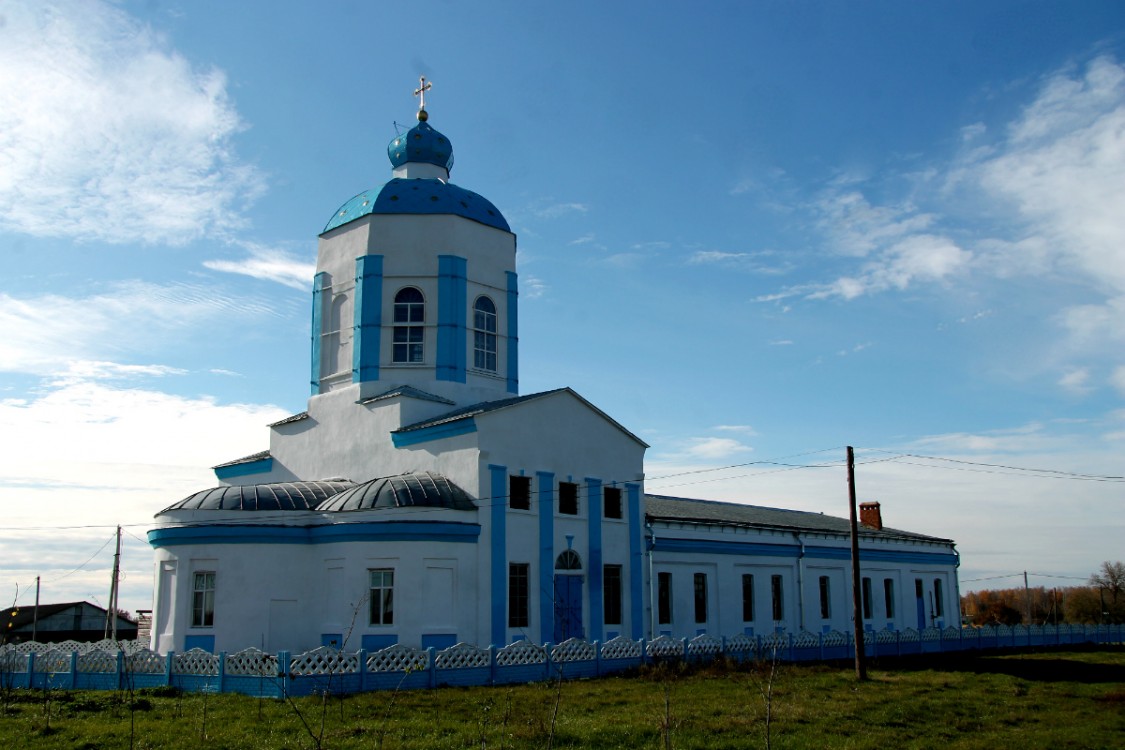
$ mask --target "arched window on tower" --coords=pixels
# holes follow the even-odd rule
[[[488,296],[477,297],[474,307],[474,368],[495,372],[497,368],[497,318],[495,304]]]
[[[573,550],[567,549],[557,556],[554,569],[568,571],[578,571],[582,570],[582,565],[580,556]]]
[[[397,292],[394,299],[393,320],[394,324],[392,361],[396,363],[423,363],[424,346],[425,301],[421,291],[414,287],[406,287]]]

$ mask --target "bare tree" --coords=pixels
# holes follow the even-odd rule
[[[1089,581],[1090,585],[1103,589],[1110,595],[1112,604],[1117,605],[1120,600],[1125,597],[1125,562],[1118,561],[1114,562],[1104,561],[1101,565],[1099,571],[1091,575]]]

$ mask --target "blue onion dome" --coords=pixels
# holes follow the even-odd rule
[[[450,171],[453,164],[453,152],[451,143],[447,138],[429,125],[424,119],[411,129],[392,140],[388,146],[388,155],[393,167],[397,168],[409,162],[432,164]]]
[[[476,193],[438,179],[394,178],[378,190],[369,190],[355,196],[337,209],[323,230],[322,234],[368,215],[403,214],[449,214],[456,215],[508,232],[511,228],[500,211],[488,200]]]

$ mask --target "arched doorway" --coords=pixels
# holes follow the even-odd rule
[[[555,642],[559,643],[570,638],[584,638],[584,631],[582,619],[583,582],[581,557],[571,549],[567,549],[558,556],[555,563],[554,590],[554,626],[553,637]]]

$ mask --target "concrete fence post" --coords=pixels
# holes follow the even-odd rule
[[[124,683],[124,653],[122,650],[118,649],[116,653],[116,689],[119,690],[123,689]]]
[[[222,651],[217,655],[219,656],[216,692],[221,693],[225,692],[226,652]]]
[[[73,690],[77,688],[78,662],[78,653],[76,650],[71,652],[70,657],[69,689]]]
[[[279,651],[277,655],[277,666],[279,683],[282,693],[282,697],[288,696],[290,689],[290,678],[289,673],[291,664],[290,661],[290,653],[287,651]]]
[[[361,648],[357,652],[358,665],[357,669],[358,681],[358,692],[365,692],[368,688],[368,678],[367,659],[368,653],[366,649]]]
[[[428,687],[433,688],[437,686],[437,679],[436,648],[432,646],[426,648],[427,656],[427,683]]]

